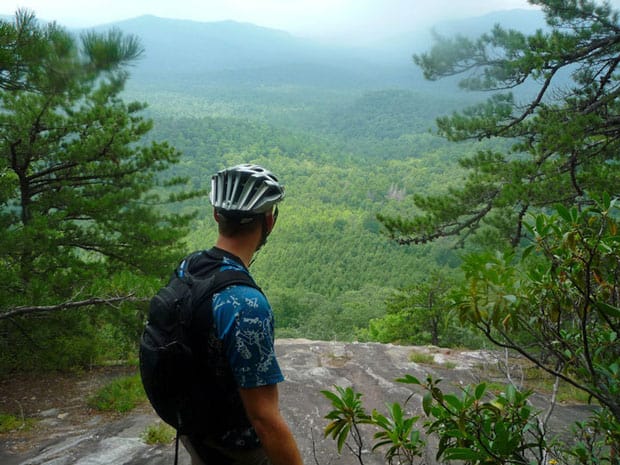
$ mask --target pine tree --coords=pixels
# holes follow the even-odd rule
[[[422,243],[446,236],[457,236],[462,240],[488,226],[516,246],[523,235],[522,221],[528,211],[539,211],[555,204],[580,205],[606,192],[613,196],[620,194],[620,105],[618,97],[620,90],[620,26],[617,13],[608,4],[582,0],[529,0],[532,4],[541,6],[549,28],[529,35],[497,26],[477,39],[438,37],[431,52],[413,57],[428,79],[434,80],[449,76],[465,75],[460,84],[464,89],[494,91],[485,103],[437,120],[439,133],[451,141],[491,139],[487,147],[511,147],[507,150],[481,150],[476,155],[461,159],[460,164],[469,173],[466,182],[441,196],[417,195],[416,203],[423,213],[411,218],[380,215],[380,219],[392,237],[402,243]],[[522,102],[514,95],[526,95],[521,89],[535,89],[533,97]]]
[[[167,183],[176,193],[176,197],[163,196],[161,172],[179,160],[180,153],[165,143],[143,144],[140,139],[152,128],[152,122],[139,115],[146,105],[136,102],[126,103],[119,97],[128,78],[126,67],[141,56],[142,48],[137,38],[112,30],[106,33],[88,32],[77,38],[55,23],[41,25],[30,11],[19,10],[13,22],[0,21],[0,260],[5,276],[0,285],[0,318],[53,308],[67,308],[64,303],[101,300],[102,283],[125,270],[141,276],[165,276],[179,254],[178,241],[185,236],[191,215],[170,212],[161,205],[197,194],[181,192],[185,180],[177,179]]]

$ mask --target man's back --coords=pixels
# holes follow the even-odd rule
[[[294,438],[279,409],[278,383],[284,379],[276,360],[273,344],[273,314],[265,297],[252,290],[237,286],[224,290],[213,298],[213,315],[215,324],[206,330],[207,337],[197,337],[197,342],[219,350],[218,357],[222,362],[220,369],[235,383],[235,389],[219,391],[224,396],[232,396],[239,399],[251,428],[247,430],[256,437],[258,447],[248,448],[244,437],[242,445],[235,441],[222,443],[222,439],[211,436],[188,438],[184,442],[192,457],[192,464],[219,463],[265,465],[302,465],[302,460]],[[247,270],[256,252],[265,244],[275,225],[278,214],[277,204],[284,198],[284,188],[271,172],[255,164],[241,164],[218,172],[211,177],[210,201],[213,208],[213,216],[218,225],[218,237],[213,251],[222,255],[222,263],[226,262],[226,266],[240,266]],[[212,459],[216,456],[225,456],[227,460]]]
[[[208,410],[203,412],[206,430],[213,440],[225,446],[246,447],[256,447],[260,444],[246,415],[238,390],[240,388],[250,388],[279,383],[284,379],[275,357],[274,342],[273,314],[266,298],[259,289],[246,285],[233,284],[213,295],[212,300],[196,310],[192,327],[192,347],[196,361],[195,395]],[[187,270],[194,276],[201,277],[232,270],[250,274],[239,258],[217,247],[204,252]]]

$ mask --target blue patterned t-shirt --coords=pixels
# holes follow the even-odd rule
[[[240,387],[247,388],[276,384],[285,380],[276,359],[274,344],[274,325],[272,309],[264,295],[256,289],[248,286],[240,285],[233,285],[213,295],[212,305],[217,338],[223,341],[227,357],[235,379]],[[245,270],[234,261],[225,257],[222,269],[234,269]]]

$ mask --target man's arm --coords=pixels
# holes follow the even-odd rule
[[[286,422],[279,411],[278,384],[252,388],[240,388],[239,392],[249,419],[255,429],[265,451],[273,465],[303,465],[302,459],[295,440]]]

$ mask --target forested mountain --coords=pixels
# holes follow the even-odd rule
[[[229,21],[206,23],[184,20],[167,19],[151,16],[144,16],[98,27],[97,31],[114,27],[139,36],[147,51],[133,73],[136,80],[165,82],[173,86],[182,81],[208,87],[215,85],[257,87],[263,85],[317,85],[331,88],[380,86],[402,84],[410,64],[405,60],[385,60],[383,55],[348,47],[328,46],[294,36],[286,32],[257,26],[252,24]]]
[[[143,16],[95,28],[105,30],[114,27],[139,36],[147,51],[133,71],[134,81],[168,82],[174,88],[180,83],[208,87],[219,85],[230,87],[244,86],[255,88],[266,85],[301,85],[325,87],[330,89],[349,88],[423,87],[432,91],[429,83],[424,81],[419,70],[412,66],[411,55],[428,49],[431,44],[431,28],[441,34],[463,33],[469,35],[478,35],[498,23],[524,31],[543,26],[542,14],[536,11],[512,10],[456,22],[445,22],[387,40],[378,41],[363,48],[336,44],[327,44],[297,37],[283,31],[232,21],[212,22],[208,23]],[[189,92],[196,93],[198,89],[190,85]]]
[[[89,32],[78,37],[55,25],[40,26],[33,13],[19,10],[14,23],[0,23],[0,133],[0,261],[7,273],[0,288],[0,373],[95,366],[134,358],[149,300],[185,253],[213,245],[217,229],[206,194],[215,170],[248,161],[269,167],[284,184],[286,193],[275,230],[251,266],[254,275],[273,303],[278,337],[389,342],[455,347],[502,346],[511,384],[491,402],[491,385],[459,386],[462,397],[444,395],[433,376],[423,382],[409,374],[398,381],[425,389],[426,433],[439,434],[438,460],[489,461],[614,463],[620,435],[620,344],[618,205],[620,179],[619,18],[608,2],[540,0],[549,28],[526,36],[507,27],[530,32],[542,25],[540,13],[515,11],[436,26],[440,33],[429,52],[426,31],[356,50],[318,44],[278,31],[232,22],[208,24],[143,17],[100,28],[118,27],[126,33]],[[514,352],[543,370],[555,403],[564,387],[575,388],[594,404],[590,420],[573,425],[570,445],[549,437],[546,421],[529,409],[523,365],[507,361]],[[365,413],[356,406],[361,394],[337,388],[327,431],[343,445],[354,417],[381,429],[375,436],[389,447],[385,461],[419,446],[418,431],[409,430],[417,418],[402,421],[402,407],[393,403],[389,418]],[[391,434],[403,425],[407,435]]]
[[[171,143],[185,155],[173,174],[188,175],[194,188],[208,189],[209,174],[226,165],[248,161],[262,163],[278,173],[286,184],[287,192],[277,230],[252,268],[272,297],[282,334],[321,338],[351,338],[372,319],[384,315],[386,298],[397,289],[423,280],[434,269],[454,269],[459,259],[450,244],[439,243],[417,248],[405,248],[390,242],[381,232],[375,216],[379,211],[407,215],[413,211],[412,193],[442,192],[459,177],[456,159],[475,150],[476,144],[450,145],[432,133],[434,119],[483,98],[457,90],[454,82],[425,82],[410,56],[429,45],[429,31],[420,31],[413,37],[401,37],[363,50],[317,44],[280,31],[235,22],[201,23],[145,16],[111,25],[139,36],[147,51],[133,71],[126,97],[148,102],[155,125],[150,138]],[[188,238],[188,249],[208,246],[214,238],[214,228],[206,199],[189,206],[201,211],[194,231]],[[466,22],[463,26],[467,31],[488,29],[495,22],[508,18],[517,25],[533,25],[532,17],[541,18],[539,13],[515,11]],[[437,26],[440,31],[458,27],[452,22]],[[333,324],[322,324],[328,318]]]
[[[452,79],[436,83],[425,81],[410,56],[429,47],[429,30],[360,49],[317,43],[280,31],[234,22],[202,23],[145,16],[95,28],[103,33],[113,28],[138,36],[146,52],[132,64],[123,100],[146,102],[147,108],[139,112],[154,120],[154,127],[140,143],[165,142],[181,152],[180,163],[160,175],[167,179],[177,175],[189,177],[188,188],[208,190],[210,174],[225,166],[243,162],[259,162],[277,173],[285,183],[287,194],[276,231],[252,268],[273,301],[281,335],[347,339],[366,336],[369,320],[386,314],[386,301],[396,290],[426,280],[435,269],[454,276],[460,259],[450,243],[441,242],[416,248],[399,246],[385,237],[376,216],[379,212],[407,216],[416,211],[412,196],[422,193],[440,193],[463,180],[462,172],[455,161],[479,147],[477,142],[450,144],[433,133],[435,118],[480,100],[483,96],[460,91]],[[177,211],[198,213],[185,240],[187,251],[210,246],[216,235],[207,197],[186,201]],[[489,28],[493,22],[522,17],[511,12],[503,16],[491,16],[478,27]],[[174,262],[160,272],[161,283],[168,277]]]

